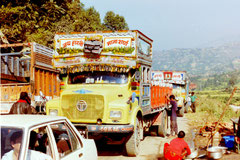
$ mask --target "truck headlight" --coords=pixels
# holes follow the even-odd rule
[[[56,109],[50,109],[49,111],[49,115],[54,116],[58,116],[58,110]]]
[[[122,115],[122,112],[120,111],[110,111],[110,118],[113,119],[121,119]]]

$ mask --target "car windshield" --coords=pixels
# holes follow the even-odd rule
[[[69,74],[69,84],[91,84],[97,84],[101,83],[108,84],[122,84],[127,83],[128,80],[127,73],[110,72],[98,71],[92,71],[90,72],[83,72],[73,73]]]
[[[23,130],[19,128],[7,127],[1,126],[1,159],[3,159],[3,155],[4,157],[10,159],[12,156],[12,152],[14,151],[19,154],[20,153],[21,143],[22,145]]]

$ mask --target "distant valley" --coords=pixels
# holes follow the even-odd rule
[[[196,48],[178,48],[169,50],[157,51],[153,51],[153,70],[182,70],[187,71],[190,78],[191,83],[197,84],[197,90],[207,90],[224,89],[229,87],[232,82],[236,84],[240,85],[240,43],[231,43],[223,45],[218,47]]]
[[[237,43],[232,43],[224,45],[218,47],[198,48],[178,48],[169,50],[157,51],[153,51],[153,70],[186,70],[191,77],[200,76],[207,76],[215,74],[219,74],[229,72],[240,69],[240,42]]]

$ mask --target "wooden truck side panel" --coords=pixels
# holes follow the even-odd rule
[[[59,96],[60,92],[60,83],[58,79],[58,73],[42,69],[38,68],[36,68],[35,71],[35,75],[34,92],[33,90],[35,96],[39,96],[40,94],[40,90],[46,96],[52,97],[53,98]]]
[[[6,44],[0,45],[2,52],[1,54],[3,58],[1,60],[1,82],[0,86],[1,90],[1,104],[9,107],[13,103],[17,101],[21,92],[28,92],[34,105],[36,105],[35,101],[42,101],[40,91],[47,99],[51,99],[59,96],[60,92],[60,83],[58,79],[59,71],[53,68],[52,63],[52,55],[54,51],[49,48],[36,43],[19,43],[17,44]]]
[[[29,83],[13,83],[9,84],[2,84],[0,85],[1,89],[1,102],[16,102],[19,98],[20,93],[22,92],[26,92],[30,93],[31,91],[31,87]]]

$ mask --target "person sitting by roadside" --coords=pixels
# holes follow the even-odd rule
[[[20,95],[20,99],[12,105],[11,109],[10,110],[9,114],[35,114],[37,113],[35,109],[35,108],[30,105],[31,104],[31,100],[30,97],[29,97],[27,92],[21,92]]]
[[[185,133],[184,131],[180,131],[178,134],[178,137],[172,140],[171,140],[170,144],[166,143],[164,145],[164,158],[167,160],[181,160],[186,156],[191,154],[191,151],[187,143],[184,141]]]

